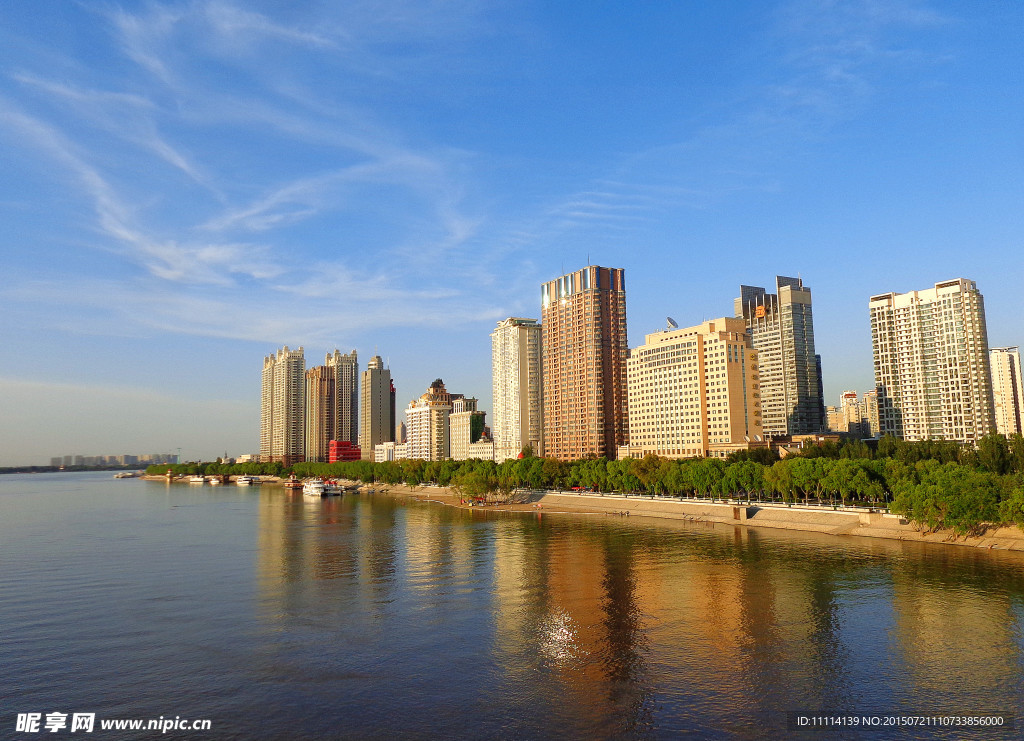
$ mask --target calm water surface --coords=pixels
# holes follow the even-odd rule
[[[214,487],[112,479],[109,473],[0,476],[0,738],[80,737],[78,733],[15,734],[17,712],[95,712],[98,718],[210,718],[212,732],[168,733],[165,737],[235,739],[386,738],[1014,738],[1021,733],[944,730],[788,733],[785,711],[855,711],[882,714],[1013,713],[1024,728],[1024,554],[639,519],[473,512],[367,495],[313,502],[279,488]],[[94,738],[156,738],[159,732],[120,734],[95,730]]]

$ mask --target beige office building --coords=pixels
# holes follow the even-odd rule
[[[543,457],[542,327],[536,319],[512,317],[498,323],[492,335],[492,383],[494,408],[493,435],[496,460],[500,462],[518,456],[525,446],[531,446],[535,455]]]
[[[900,294],[888,293],[871,297],[869,304],[871,323],[880,432],[909,440],[937,439],[972,443],[995,429],[989,355],[983,298],[974,281],[960,278],[935,284],[934,288]]]
[[[990,349],[990,358],[996,430],[1003,435],[1024,434],[1022,427],[1022,405],[1024,405],[1024,388],[1022,384],[1019,347],[1006,347]]]
[[[441,379],[436,379],[424,394],[411,402],[405,411],[407,435],[407,458],[435,461],[447,460],[450,456],[449,418],[453,409],[453,400],[462,399],[461,395],[448,394]]]
[[[673,328],[646,336],[645,344],[631,351],[628,362],[629,438],[628,455],[640,458],[650,453],[669,458],[700,457],[724,457],[734,450],[764,447],[759,384],[758,353],[753,347],[743,318],[719,318],[685,329]]]
[[[625,444],[628,430],[626,387],[626,363],[628,355],[624,274],[622,269],[589,266],[541,285],[544,455],[564,461],[577,460],[590,456],[614,458],[620,445]]]
[[[275,354],[264,358],[262,378],[260,444],[260,459],[267,462],[281,462],[287,465],[303,460],[305,452],[304,438],[305,426],[305,369],[303,348],[294,351],[285,346]]]
[[[373,460],[375,447],[380,443],[393,441],[395,428],[394,389],[389,368],[385,368],[381,356],[373,356],[361,376],[361,393],[359,442],[362,459]]]
[[[495,445],[488,433],[485,420],[486,412],[478,410],[478,400],[474,398],[458,398],[452,402],[452,412],[449,417],[450,459],[458,461],[473,459],[495,460]]]

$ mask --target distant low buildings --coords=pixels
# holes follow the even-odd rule
[[[177,464],[179,455],[168,453],[153,453],[155,454],[137,455],[124,454],[116,455],[102,455],[92,456],[72,455],[51,457],[50,465],[57,468],[77,465],[84,466],[127,465]]]

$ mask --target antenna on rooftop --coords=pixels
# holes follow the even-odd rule
[[[669,329],[673,329],[678,328],[677,322],[671,317],[666,317],[666,321]]]

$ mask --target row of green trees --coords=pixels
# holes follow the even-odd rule
[[[935,461],[941,463],[955,463],[997,474],[1024,473],[1024,437],[1018,434],[1007,437],[1000,434],[991,434],[980,439],[976,445],[941,440],[907,441],[886,435],[877,441],[849,439],[838,442],[829,441],[805,448],[798,454],[802,457],[839,459],[896,460],[906,464],[913,464],[924,461]],[[765,464],[773,463],[781,459],[776,451],[765,448],[739,452],[731,455],[729,461],[752,460]]]
[[[883,437],[874,450],[862,441],[814,446],[781,461],[773,450],[749,451],[724,460],[714,458],[674,460],[649,455],[642,459],[561,461],[529,455],[497,464],[491,461],[439,461],[405,460],[394,462],[297,463],[288,470],[279,463],[153,465],[147,473],[164,474],[168,467],[176,474],[224,474],[316,476],[414,486],[433,484],[454,488],[465,495],[507,497],[516,489],[571,489],[678,497],[816,504],[885,506],[929,529],[949,528],[960,534],[977,533],[990,524],[1024,524],[1024,438],[989,435],[973,447],[942,441],[907,442]]]
[[[583,489],[687,498],[729,499],[813,504],[885,506],[930,529],[949,528],[960,534],[978,533],[988,525],[1002,523],[1024,525],[1024,475],[1010,473],[999,474],[951,461],[924,460],[911,464],[893,458],[861,459],[794,456],[768,465],[749,460],[729,462],[717,459],[670,460],[651,455],[644,458],[613,461],[594,459],[566,463],[544,458],[525,458],[497,464],[489,461],[401,461],[389,463],[360,462],[331,464],[305,463],[294,466],[297,476],[325,476],[391,484],[448,486],[471,496],[508,496],[514,489]]]
[[[215,462],[193,462],[177,464],[156,464],[146,467],[146,474],[164,476],[169,469],[174,476],[189,475],[250,475],[279,476],[286,475],[287,468],[280,462],[266,463],[250,462],[234,464],[223,463],[219,460]]]

